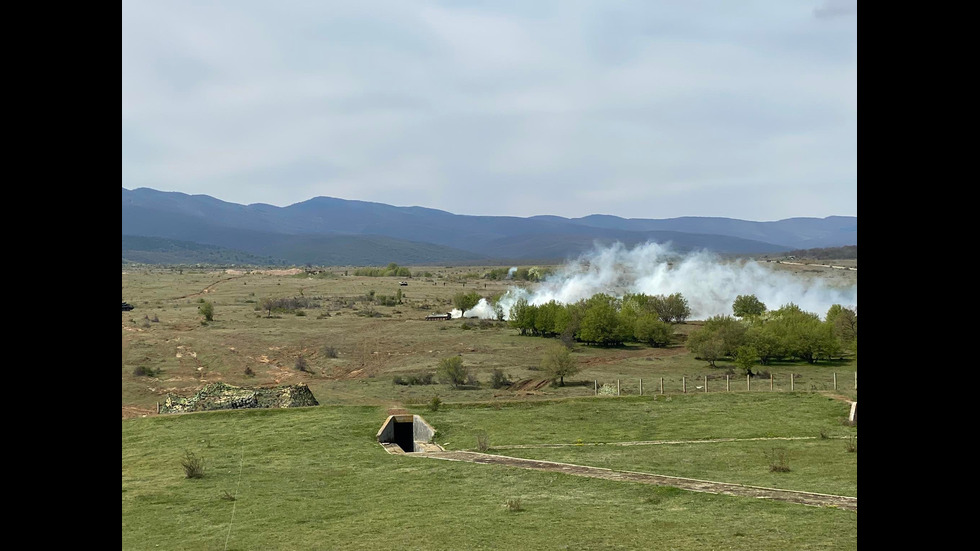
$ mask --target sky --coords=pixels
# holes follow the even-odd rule
[[[579,217],[594,214],[656,219],[686,216],[714,216],[756,221],[857,214],[857,0],[689,0],[382,1],[122,0],[122,187],[202,194],[232,203],[286,206],[320,196],[438,209],[466,215]]]

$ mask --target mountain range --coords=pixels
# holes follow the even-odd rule
[[[169,264],[205,263],[260,265],[382,265],[394,262],[402,265],[557,262],[583,254],[597,246],[620,242],[629,247],[648,242],[669,243],[678,253],[703,249],[722,254],[762,256],[809,248],[857,245],[857,217],[831,216],[824,218],[791,218],[767,223],[717,217],[685,217],[662,219],[638,219],[596,214],[578,218],[545,215],[526,217],[461,215],[425,207],[399,207],[386,204],[326,197],[317,197],[285,207],[262,204],[241,205],[206,196],[139,188],[132,190],[122,189],[122,262]]]

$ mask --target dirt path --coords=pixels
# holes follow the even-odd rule
[[[222,283],[230,281],[244,277],[245,276],[237,276],[233,277],[226,278],[216,281],[205,288],[202,291],[168,299],[169,300],[180,300],[203,295],[207,294],[213,288],[220,283]]]
[[[542,449],[589,446],[640,446],[686,444],[703,444],[733,442],[783,440],[787,441],[804,440],[815,440],[819,438],[815,436],[807,436],[803,437],[766,437],[744,438],[723,438],[692,440],[668,440],[646,441],[604,442],[567,443],[557,444],[531,444],[509,445],[494,445],[492,449]],[[847,437],[834,437],[843,439]]]
[[[561,472],[566,474],[620,481],[675,487],[691,491],[775,500],[813,506],[834,507],[857,512],[857,498],[743,485],[627,471],[617,471],[603,468],[509,457],[465,451],[443,451],[411,454],[416,457],[422,457],[452,461],[461,461],[484,464],[498,465],[553,472]]]

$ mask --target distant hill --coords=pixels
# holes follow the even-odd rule
[[[147,188],[122,189],[123,260],[150,263],[203,263],[202,258],[214,258],[216,263],[350,265],[454,263],[487,263],[500,260],[549,259],[559,262],[592,249],[595,245],[617,242],[632,246],[651,241],[671,244],[677,251],[704,249],[723,254],[779,254],[798,249],[857,245],[857,217],[794,218],[773,222],[753,222],[724,218],[626,219],[603,214],[573,219],[547,215],[530,217],[467,216],[421,207],[399,207],[378,203],[318,197],[282,208],[266,204],[238,205],[207,196],[158,191]]]

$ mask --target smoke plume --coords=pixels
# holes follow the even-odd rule
[[[857,286],[840,287],[818,278],[806,278],[775,270],[767,264],[749,260],[725,261],[715,254],[703,251],[680,255],[670,250],[669,245],[649,243],[628,250],[621,244],[602,249],[596,249],[561,267],[531,291],[513,286],[498,300],[506,318],[512,305],[522,297],[531,305],[540,305],[552,300],[564,304],[571,304],[599,293],[620,297],[627,293],[641,293],[652,296],[681,293],[691,308],[690,320],[702,320],[717,315],[732,315],[732,305],[738,295],[754,295],[771,310],[792,303],[823,318],[830,307],[836,303],[857,311]],[[476,307],[466,312],[467,317],[495,318],[494,308],[482,299]]]

